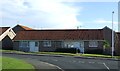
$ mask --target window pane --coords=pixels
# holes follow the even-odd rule
[[[51,45],[51,41],[44,41],[43,43],[45,47],[50,47]]]
[[[98,47],[98,42],[96,41],[89,41],[89,47]]]
[[[20,47],[29,47],[29,42],[25,41],[21,41],[19,44]]]
[[[39,46],[38,42],[35,42],[35,46],[38,47]]]

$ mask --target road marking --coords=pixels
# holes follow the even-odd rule
[[[79,61],[79,63],[86,63],[83,61]]]
[[[98,62],[98,64],[102,64],[104,63]]]
[[[77,62],[75,60],[72,62]]]
[[[40,63],[44,63],[51,66],[56,66],[54,65],[46,62],[42,62]]]
[[[109,70],[110,70],[108,66],[104,63],[102,64]]]
[[[56,65],[50,63],[44,62],[42,60],[42,62],[51,66],[57,67],[59,70],[64,71],[63,69]]]
[[[54,61],[58,61],[59,60],[53,59]]]
[[[65,71],[63,69],[58,66],[55,65],[56,67],[62,71]]]
[[[96,62],[88,62],[92,64]]]

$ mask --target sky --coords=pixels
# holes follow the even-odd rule
[[[116,31],[118,31],[118,1],[120,0],[99,0],[101,1],[95,0],[0,0],[0,22],[1,22],[0,26],[6,26],[13,27],[18,24],[19,24],[33,28],[40,29],[76,29],[78,26],[80,30],[81,29],[101,29],[107,26],[110,28],[111,28],[112,24],[112,12],[114,11],[113,17],[114,29]]]

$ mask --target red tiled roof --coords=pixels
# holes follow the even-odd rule
[[[2,35],[6,30],[10,28],[11,27],[0,27],[0,35]]]
[[[88,29],[90,30],[86,29],[69,29],[67,30],[37,30],[23,31],[18,32],[15,38],[13,39],[16,40],[103,40],[103,33],[102,29]]]
[[[26,26],[24,26],[19,24],[17,25],[12,29],[14,29],[16,27],[20,27],[24,29],[25,30],[33,30],[33,29]]]
[[[18,25],[21,26],[23,29],[28,30],[33,30],[33,29],[22,25]]]

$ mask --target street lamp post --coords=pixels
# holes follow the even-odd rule
[[[112,58],[114,55],[114,35],[113,24],[113,20],[114,10],[112,13]]]

